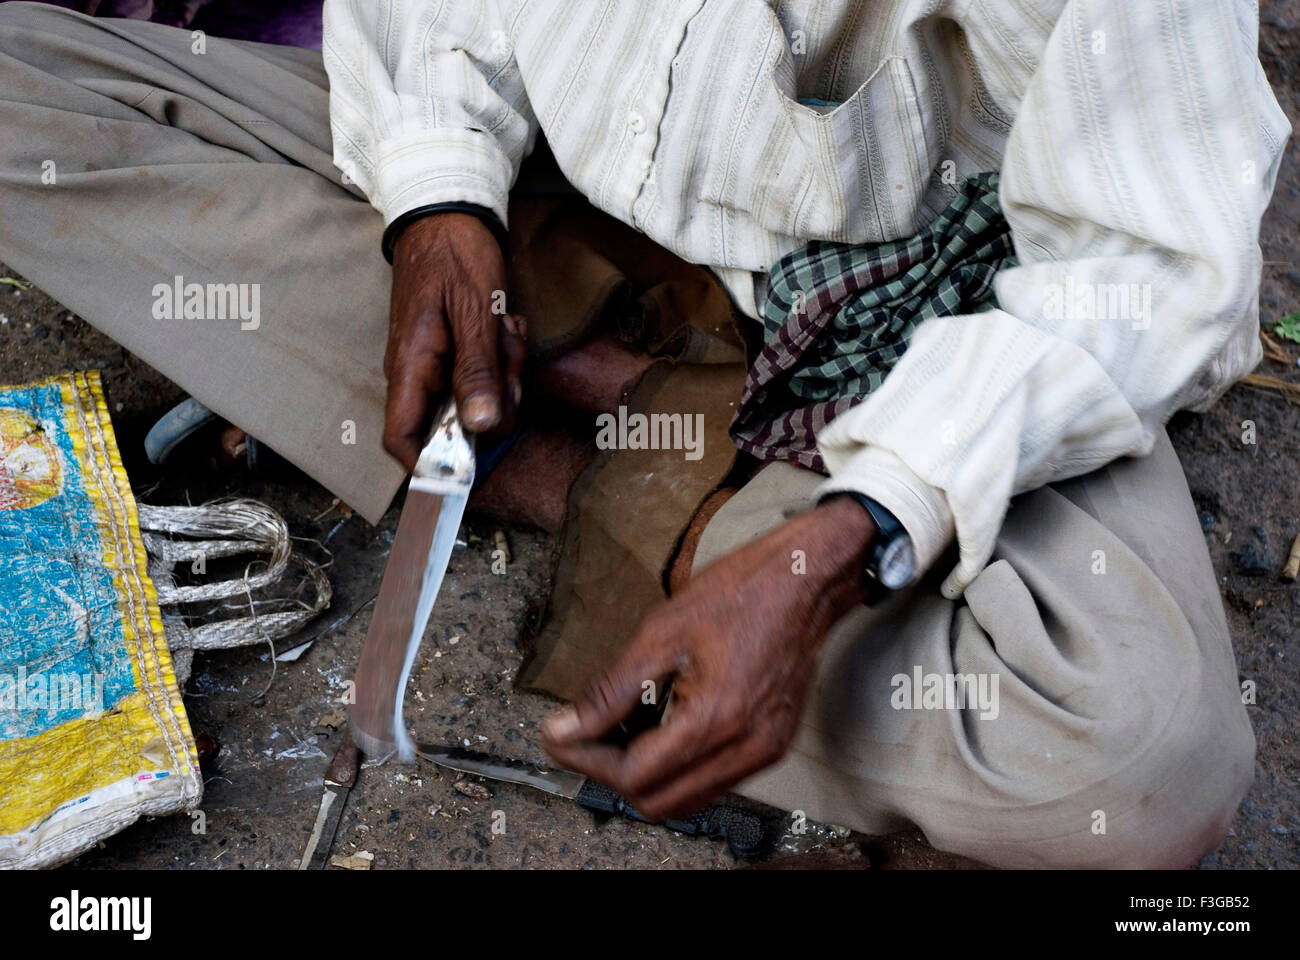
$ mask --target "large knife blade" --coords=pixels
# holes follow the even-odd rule
[[[327,769],[324,779],[324,792],[313,829],[299,863],[299,870],[324,869],[328,861],[349,792],[355,784],[359,765],[359,753],[355,744],[346,734]]]
[[[396,752],[403,761],[415,760],[415,747],[403,719],[403,702],[407,681],[445,573],[475,475],[475,460],[472,442],[462,429],[454,400],[447,401],[413,472],[355,678],[355,700],[350,711],[353,738],[362,751],[371,757]]]
[[[733,856],[744,859],[755,857],[761,852],[763,837],[762,820],[749,812],[723,805],[707,808],[684,820],[652,821],[641,814],[618,793],[575,772],[557,768],[547,768],[517,760],[495,756],[459,747],[420,742],[415,748],[418,755],[441,767],[498,781],[524,785],[573,800],[583,807],[603,813],[616,814],[644,823],[660,823],[670,829],[690,835],[704,834],[714,839],[725,839]]]

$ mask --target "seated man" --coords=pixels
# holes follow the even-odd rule
[[[1003,866],[1185,866],[1218,845],[1253,776],[1254,748],[1213,572],[1165,422],[1179,408],[1203,409],[1258,362],[1259,225],[1290,130],[1256,59],[1257,11],[1251,0],[1117,4],[1091,0],[757,2],[721,0],[530,4],[508,0],[326,0],[324,54],[209,39],[146,23],[99,21],[29,4],[0,5],[1,258],[374,519],[414,461],[433,399],[451,389],[471,430],[499,429],[519,403],[518,326],[492,310],[507,281],[501,246],[511,185],[542,132],[567,179],[596,206],[720,278],[743,313],[756,318],[771,265],[810,241],[872,244],[914,236],[943,211],[967,177],[996,170],[1017,261],[997,274],[992,309],[923,319],[882,386],[816,431],[829,478],[784,461],[770,464],[711,518],[694,555],[694,580],[647,616],[620,660],[546,727],[544,746],[557,761],[620,790],[649,816],[680,814],[730,790],[873,834],[915,822],[937,847]],[[174,280],[258,282],[261,318],[228,323],[153,312],[154,287]],[[601,738],[638,704],[645,683],[673,676],[674,703],[663,725],[618,749]],[[1121,316],[1096,308],[1116,286],[1140,291]],[[359,442],[337,442],[346,420]]]

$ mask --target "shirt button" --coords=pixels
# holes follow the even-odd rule
[[[646,125],[644,117],[638,111],[630,111],[627,118],[627,122],[629,127],[633,132],[638,134],[644,131]]]

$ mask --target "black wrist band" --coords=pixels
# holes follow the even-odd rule
[[[840,498],[847,498],[852,500],[872,518],[873,524],[872,540],[866,545],[866,554],[870,554],[871,545],[881,534],[879,527],[875,522],[875,517],[869,505],[872,501],[864,495],[853,490],[838,490],[823,495],[818,501],[819,506]],[[875,606],[886,598],[890,592],[871,574],[868,565],[864,564],[859,581],[859,588],[863,604],[869,607]]]
[[[875,533],[867,547],[863,575],[863,600],[871,607],[894,592],[909,585],[916,577],[915,555],[909,535],[895,516],[877,501],[851,489],[833,492],[821,498],[820,503],[839,497],[847,497],[853,500],[872,517],[876,528]]]
[[[393,251],[398,237],[405,228],[415,221],[431,215],[442,213],[462,213],[474,216],[481,220],[492,233],[501,249],[504,258],[507,251],[507,233],[504,226],[494,212],[488,208],[472,203],[451,201],[421,206],[405,212],[388,225],[384,232],[381,247],[385,259],[391,264],[393,260]]]

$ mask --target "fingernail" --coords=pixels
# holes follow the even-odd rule
[[[496,425],[500,417],[499,405],[497,399],[490,393],[482,391],[473,394],[465,400],[461,412],[461,416],[464,426],[474,432],[480,432]]]
[[[511,397],[514,407],[519,408],[522,397],[522,383],[517,379],[513,379],[511,383]]]
[[[564,740],[574,735],[579,730],[579,719],[576,711],[570,707],[565,707],[549,716],[544,723],[545,734],[554,740]]]
[[[526,338],[527,332],[527,321],[525,317],[516,315],[515,320],[519,338]]]

